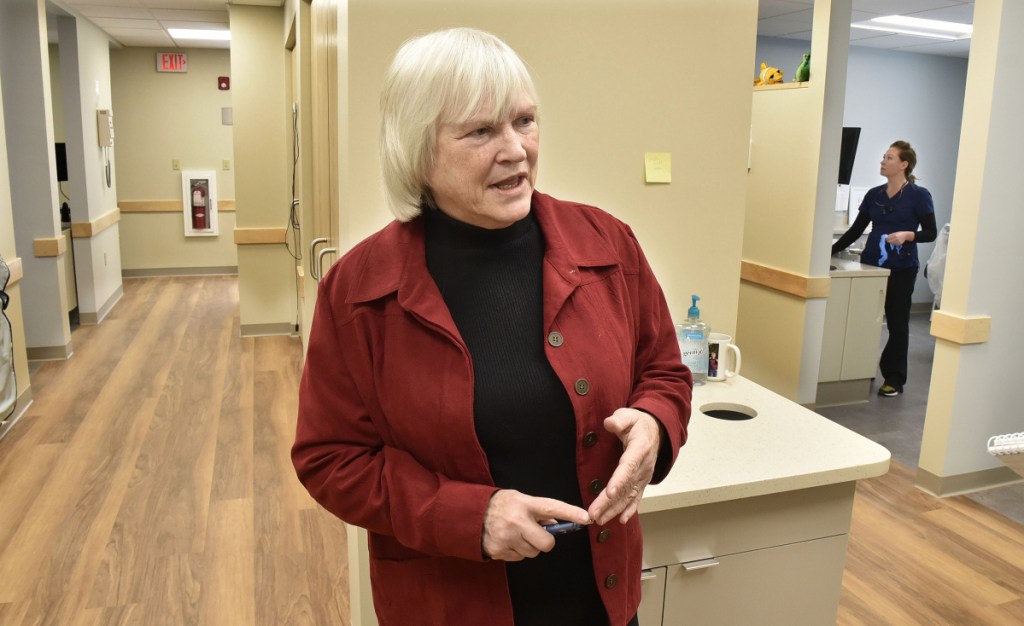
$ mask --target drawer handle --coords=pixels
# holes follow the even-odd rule
[[[648,569],[642,570],[640,579],[642,583],[643,582],[651,580],[656,580],[658,577],[657,573],[652,570]]]
[[[684,570],[688,572],[711,568],[719,565],[720,564],[718,560],[714,558],[708,558],[706,559],[698,560],[682,563]]]

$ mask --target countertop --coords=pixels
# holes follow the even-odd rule
[[[688,441],[681,449],[673,469],[661,484],[648,486],[641,502],[640,514],[782,492],[879,476],[887,472],[891,455],[887,449],[782,396],[738,376],[723,382],[710,382],[695,387]],[[728,404],[749,406],[757,412],[756,418],[742,421],[721,420],[704,415],[699,409],[709,410]]]
[[[889,270],[885,268],[876,267],[862,264],[855,260],[832,257],[830,259],[830,266],[836,267],[829,272],[830,277],[835,277],[858,276],[862,277],[879,276],[888,276]]]

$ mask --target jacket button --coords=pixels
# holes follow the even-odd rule
[[[576,381],[575,386],[575,391],[578,395],[583,396],[587,395],[590,389],[589,382],[585,379],[581,378]]]
[[[583,437],[582,442],[585,447],[592,447],[597,444],[598,437],[596,433],[592,431],[586,433]]]
[[[613,589],[617,584],[617,576],[614,574],[610,574],[612,575],[607,576],[604,582],[605,587],[608,589]]]
[[[553,331],[549,333],[547,339],[548,343],[553,347],[559,347],[564,343],[564,339],[561,333],[557,331]]]
[[[594,495],[598,495],[604,487],[604,483],[598,479],[593,479],[589,484],[589,489],[590,493]]]
[[[602,530],[598,533],[597,540],[600,544],[605,542],[609,539],[611,532],[608,528]]]

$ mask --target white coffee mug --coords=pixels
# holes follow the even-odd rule
[[[709,364],[707,380],[712,381],[723,381],[740,373],[741,365],[741,353],[739,349],[732,341],[732,337],[722,333],[710,333],[709,338]],[[730,352],[733,363],[731,369],[728,365]]]

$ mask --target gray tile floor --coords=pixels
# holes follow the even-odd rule
[[[874,395],[882,381],[879,373],[876,377],[869,402],[860,404],[817,409],[818,413],[886,447],[891,451],[893,459],[912,468],[917,467],[925,417],[935,339],[929,334],[930,320],[928,311],[912,313],[908,381],[903,394],[894,398],[884,398]],[[969,494],[972,499],[1024,525],[1024,481],[1007,486]],[[882,341],[883,346],[887,335],[883,332]]]

